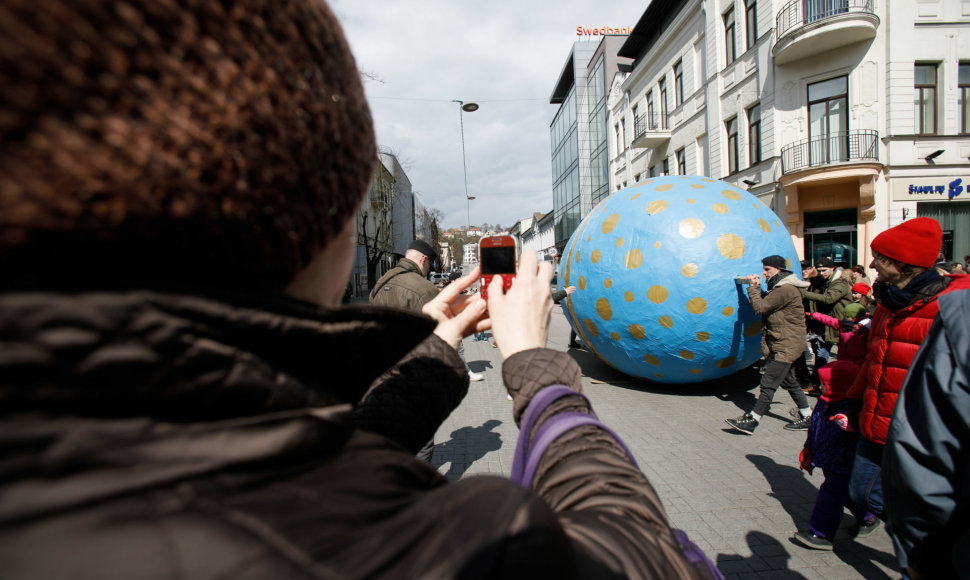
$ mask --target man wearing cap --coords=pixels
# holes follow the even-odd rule
[[[942,276],[934,267],[942,240],[942,232],[938,221],[920,216],[887,230],[875,237],[870,246],[874,257],[870,266],[878,272],[872,289],[878,304],[872,319],[867,357],[847,395],[852,404],[848,413],[849,424],[861,432],[851,476],[849,493],[852,500],[885,521],[885,515],[881,478],[882,457],[888,429],[904,379],[917,352],[939,311],[939,295],[970,287],[970,276]]]
[[[814,310],[840,320],[844,317],[844,307],[851,303],[851,286],[850,277],[841,270],[836,270],[834,261],[828,257],[824,257],[816,262],[815,266],[820,276],[824,281],[824,286],[821,292],[814,292],[808,289],[802,289],[802,297],[815,305]],[[838,343],[839,337],[838,329],[826,326],[821,329],[827,351],[832,352],[834,346]]]
[[[753,410],[738,417],[725,420],[730,426],[741,433],[752,435],[763,415],[768,412],[776,390],[780,385],[788,391],[799,410],[800,418],[785,426],[789,430],[807,430],[810,424],[811,410],[806,396],[795,377],[793,362],[804,354],[805,342],[805,317],[800,288],[807,287],[809,283],[799,279],[788,269],[784,257],[773,255],[762,259],[767,288],[765,295],[761,294],[760,277],[755,274],[747,276],[749,299],[755,314],[762,316],[764,325],[762,351],[766,358],[763,364],[759,398]]]
[[[437,254],[431,245],[422,240],[415,240],[409,246],[404,258],[399,261],[397,265],[380,278],[370,293],[370,304],[396,307],[419,312],[426,303],[430,301],[438,294],[438,290],[427,278],[433,263],[437,258]]]

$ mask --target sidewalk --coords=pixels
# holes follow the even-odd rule
[[[718,566],[726,578],[800,578],[832,580],[855,578],[900,578],[889,537],[882,527],[866,538],[853,541],[840,531],[834,552],[806,550],[788,539],[807,523],[822,476],[818,469],[812,477],[798,470],[797,458],[806,433],[783,430],[792,401],[784,391],[778,393],[772,408],[753,437],[733,432],[723,419],[736,416],[752,406],[757,394],[757,374],[735,375],[728,380],[700,386],[653,385],[617,373],[586,350],[570,350],[584,372],[583,387],[600,418],[623,438],[658,493],[674,526],[685,530]],[[465,351],[470,369],[485,373],[485,381],[471,384],[467,398],[438,429],[433,464],[451,480],[482,473],[509,475],[517,433],[501,378],[501,356],[489,343],[466,340]],[[549,347],[565,351],[570,328],[558,306],[553,310]],[[846,529],[853,521],[847,513],[842,525]]]

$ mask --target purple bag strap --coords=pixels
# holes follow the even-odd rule
[[[514,456],[510,478],[514,481],[520,482],[526,462],[529,446],[529,438],[541,413],[552,403],[562,397],[571,395],[586,396],[564,385],[559,384],[548,386],[540,390],[533,398],[527,408],[520,426],[520,431]]]

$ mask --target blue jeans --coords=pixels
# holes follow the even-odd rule
[[[856,505],[860,506],[884,521],[886,520],[884,505],[881,475],[881,468],[883,445],[877,444],[860,437],[849,483],[849,497]]]

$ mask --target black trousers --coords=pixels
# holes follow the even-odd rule
[[[759,398],[754,407],[753,412],[763,416],[767,413],[777,389],[780,385],[787,390],[799,409],[809,407],[808,399],[795,377],[794,370],[792,364],[776,360],[773,354],[763,363]]]

